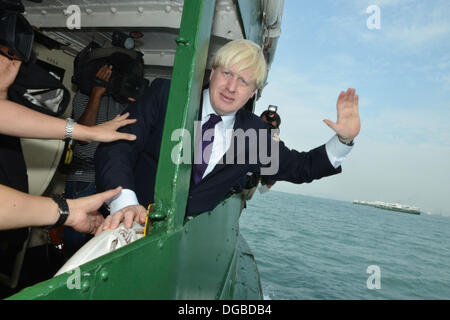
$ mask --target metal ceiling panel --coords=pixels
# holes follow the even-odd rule
[[[147,66],[172,67],[175,55],[176,47],[175,39],[178,35],[184,2],[183,0],[149,0],[145,1],[125,0],[118,1],[96,0],[43,0],[42,4],[24,1],[26,9],[25,15],[31,24],[39,28],[49,37],[65,45],[64,50],[73,56],[93,40],[106,47],[111,45],[111,39],[113,31],[122,31],[127,33],[131,31],[138,31],[144,34],[143,38],[136,41],[136,49],[144,53],[144,61]],[[211,54],[218,47],[228,40],[243,38],[243,33],[236,4],[234,0],[219,0],[216,5],[214,22],[212,32]],[[80,29],[68,30],[66,23],[72,13],[67,10],[69,5],[77,5],[80,9]]]

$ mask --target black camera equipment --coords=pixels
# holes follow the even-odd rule
[[[278,106],[274,105],[269,105],[268,107],[268,111],[267,115],[269,118],[269,120],[272,120],[275,116],[277,114]]]
[[[93,86],[102,85],[100,80],[96,79],[96,72],[104,65],[112,65],[112,73],[108,83],[105,85],[106,89],[106,95],[111,95],[117,102],[124,103],[137,99],[148,85],[148,81],[144,77],[144,72],[143,55],[140,51],[126,49],[117,47],[101,48],[94,42],[92,42],[78,54],[74,62],[74,75],[71,81],[77,85],[82,94],[90,95]]]
[[[33,29],[30,24],[21,13],[24,11],[24,7],[20,1],[6,0],[0,0],[0,44],[8,48],[2,51],[1,53],[11,59],[18,59],[27,62],[30,58],[33,46],[34,34]]]
[[[135,43],[134,39],[130,36],[124,33],[119,31],[114,31],[112,37],[112,45],[114,46],[121,47],[127,49],[134,49],[135,45]]]
[[[1,53],[11,59],[18,59],[28,63],[31,56],[34,37],[34,32],[32,27],[22,14],[24,11],[24,6],[20,0],[0,0],[0,44],[7,47],[7,50],[1,50]],[[28,0],[34,2],[39,3],[43,0]]]
[[[62,79],[55,75],[52,71],[36,64],[32,50],[35,33],[32,27],[22,14],[24,11],[24,6],[20,0],[0,0],[0,53],[8,58],[23,61],[15,80],[8,89],[8,96],[10,100],[40,112],[57,116],[61,115],[65,112],[70,100],[70,95],[68,91],[61,83]],[[41,2],[41,0],[31,0],[34,2]]]
[[[267,110],[264,111],[261,115],[261,116],[268,125],[270,129],[274,130],[275,129],[279,135],[279,127],[281,123],[281,119],[278,113],[277,114],[278,106],[273,105],[269,105]],[[275,122],[276,126],[273,125],[273,122]]]

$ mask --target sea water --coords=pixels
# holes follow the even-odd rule
[[[258,265],[265,299],[450,299],[450,217],[427,215],[423,214],[419,215],[383,210],[341,201],[271,191],[261,195],[257,191],[244,210],[240,220],[240,229],[252,250]]]

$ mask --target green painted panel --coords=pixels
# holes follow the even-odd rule
[[[259,274],[254,256],[241,233],[238,240],[239,241],[238,248],[237,272],[236,279],[233,286],[233,291],[232,295],[233,299],[256,300],[263,298],[263,294]]]
[[[236,195],[219,204],[212,212],[199,215],[193,219],[186,222],[184,233],[181,239],[180,246],[179,263],[182,267],[178,279],[178,285],[180,290],[177,294],[177,299],[212,299],[230,299],[230,290],[235,277],[237,238],[239,230],[238,220],[240,213],[241,202],[240,195]]]
[[[238,222],[241,203],[240,195],[234,195],[218,205],[212,212],[203,214],[187,221],[183,227],[167,235],[151,235],[81,266],[81,279],[79,288],[69,289],[67,283],[74,284],[73,273],[66,273],[23,290],[9,299],[177,299],[233,299],[233,290],[236,273],[238,237]]]
[[[180,139],[187,139],[193,142],[193,134],[194,122],[197,118],[199,107],[201,91],[208,52],[215,5],[215,0],[198,0],[194,1],[185,1],[184,6],[179,36],[177,40],[178,45],[175,60],[163,135],[155,188],[155,211],[151,216],[160,218],[168,215],[168,229],[178,228],[182,223],[184,218],[190,181],[191,169],[191,164],[175,164],[173,158],[181,158],[183,152],[179,151],[173,153],[174,149],[183,140],[171,141],[172,133],[176,130],[187,129]],[[192,150],[182,150],[193,155]]]

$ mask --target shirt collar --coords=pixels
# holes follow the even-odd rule
[[[213,108],[211,104],[210,99],[209,88],[205,88],[203,92],[203,100],[202,113],[202,117],[201,119],[203,123],[203,121],[207,121],[210,114],[214,114],[218,115]],[[235,124],[234,123],[236,112],[233,113],[228,115],[225,115],[221,116],[224,127],[231,127]]]

